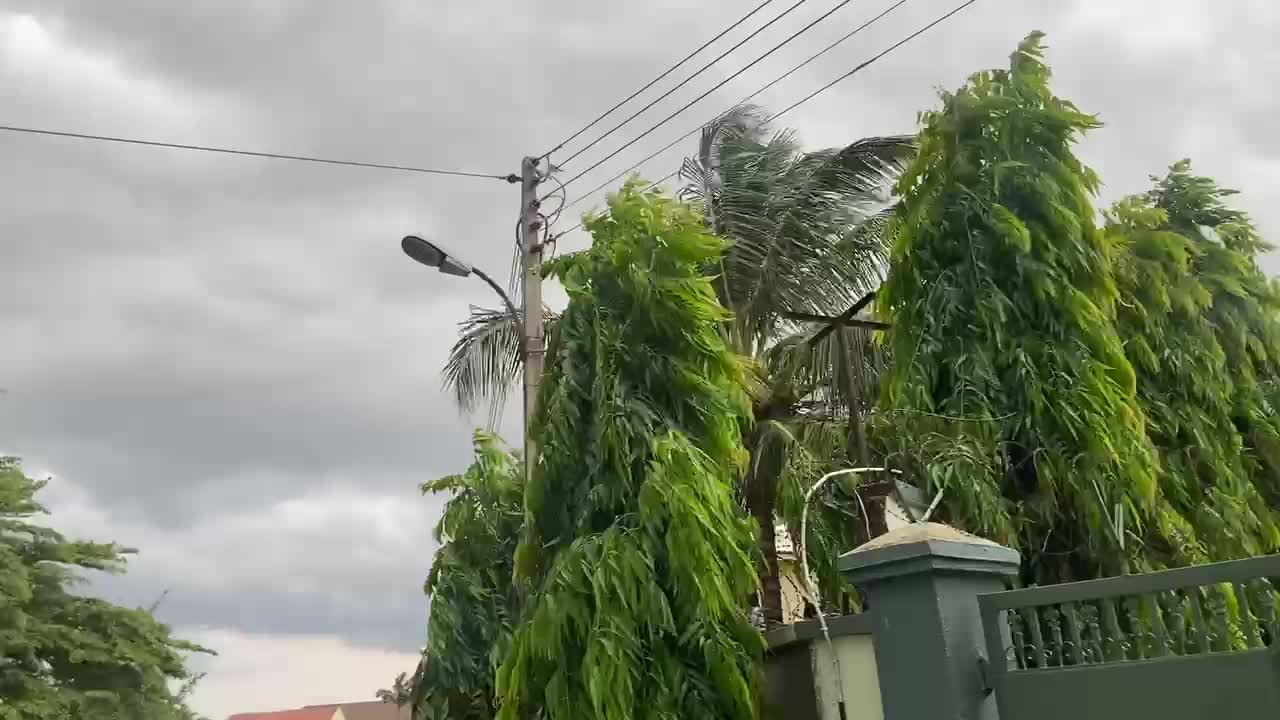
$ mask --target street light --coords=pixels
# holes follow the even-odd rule
[[[441,246],[414,235],[404,236],[401,243],[404,253],[414,260],[429,267],[433,267],[445,274],[461,277],[466,277],[474,274],[490,286],[501,298],[513,321],[519,321],[519,314],[506,292],[484,272],[451,255]]]

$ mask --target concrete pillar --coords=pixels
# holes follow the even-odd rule
[[[980,661],[985,658],[984,635],[976,598],[980,594],[1005,590],[1005,579],[1018,573],[1020,558],[1016,551],[937,523],[917,523],[893,530],[840,557],[839,568],[853,585],[864,591],[875,623],[875,651],[885,720],[997,720],[996,703],[986,689]]]

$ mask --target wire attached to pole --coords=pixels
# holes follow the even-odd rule
[[[767,84],[736,103],[730,109],[744,105],[792,75],[812,62],[885,17],[905,4],[908,0],[899,1],[857,27],[845,35]],[[584,193],[568,203],[567,207],[571,207],[591,195],[665,152],[715,122],[729,111],[721,113],[672,141],[591,190]]]
[[[914,39],[975,3],[978,0],[968,0],[963,3],[869,59],[805,97],[770,117],[766,122],[770,122],[802,105],[837,84],[854,75]]]
[[[661,101],[665,99],[736,50],[804,4],[808,0],[797,0],[796,2],[712,60],[690,76],[647,104],[639,110],[563,160],[562,164],[570,162],[618,130]]]
[[[566,186],[570,184],[619,154],[708,96],[712,93],[738,77],[844,7],[853,0],[842,0],[837,5],[789,36],[749,63],[697,97],[690,101],[662,120],[565,182]]]
[[[642,192],[646,192],[667,181],[679,174],[679,169],[654,182],[653,182],[641,189]],[[583,222],[581,221],[566,230],[558,233],[551,238],[552,242],[561,237],[583,226]],[[570,206],[574,203],[570,203],[564,207]]]
[[[0,131],[70,138],[77,139],[224,154],[358,167],[438,175],[498,179],[512,184],[520,182],[520,177],[513,174],[493,174],[366,162],[243,150],[230,148],[163,142],[111,136],[67,132],[16,126],[0,126]]]
[[[716,35],[655,78],[639,89],[598,116],[585,126],[574,133],[547,152],[539,157],[545,159],[594,126],[606,117],[669,75],[712,44],[742,24],[775,0],[765,0],[752,10]]]

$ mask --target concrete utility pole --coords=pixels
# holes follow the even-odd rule
[[[536,409],[545,352],[545,341],[543,323],[542,282],[541,269],[543,248],[539,240],[542,222],[539,213],[537,187],[541,179],[538,173],[538,157],[526,157],[522,160],[520,217],[523,300],[522,352],[524,358],[523,397],[523,414],[525,473],[526,481],[530,480],[538,458],[538,450],[531,436],[530,429]]]

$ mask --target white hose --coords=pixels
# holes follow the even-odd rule
[[[846,706],[845,691],[839,657],[835,650],[818,596],[818,592],[810,576],[807,554],[807,517],[811,498],[830,480],[839,476],[872,472],[888,472],[901,476],[901,472],[895,469],[880,467],[859,467],[833,471],[822,476],[805,494],[802,510],[798,551],[800,556],[803,585],[815,609],[821,630],[832,659],[840,694],[840,705],[842,709]],[[859,501],[867,530],[868,540],[870,535],[869,518],[860,495],[855,489],[855,495]]]

